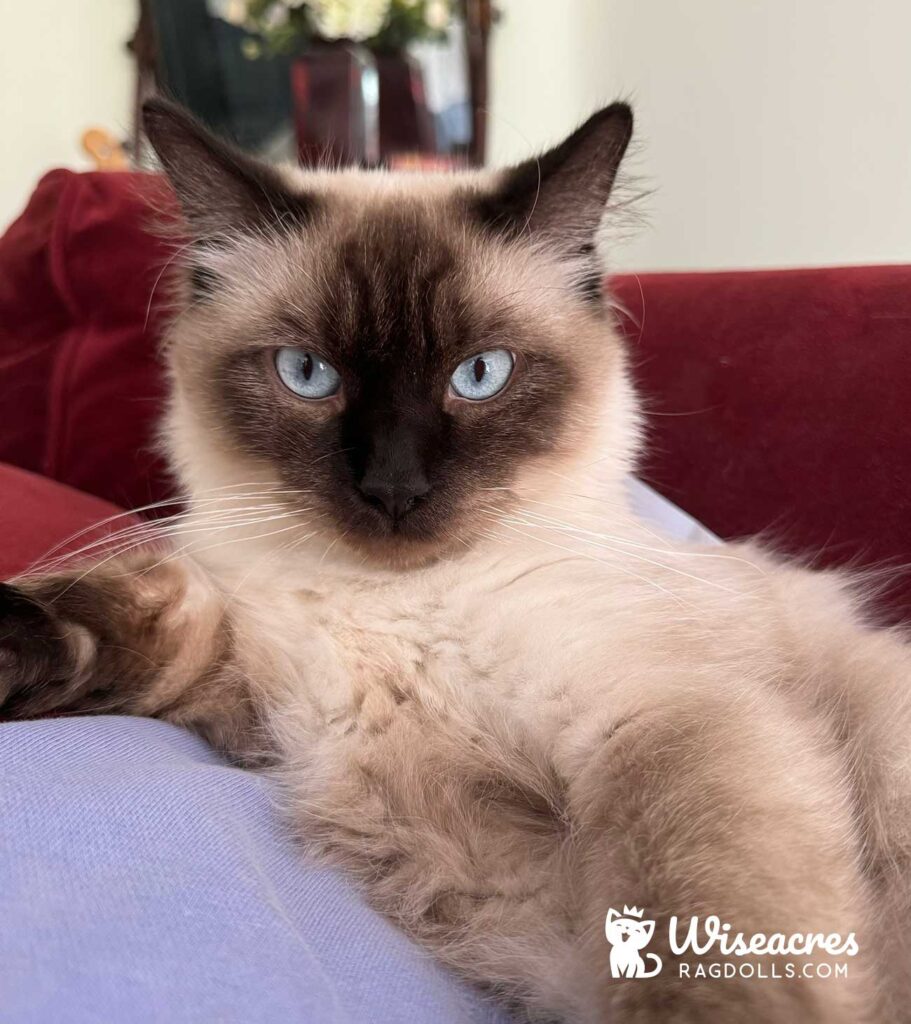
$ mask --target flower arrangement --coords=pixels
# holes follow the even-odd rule
[[[445,38],[453,16],[451,0],[215,0],[212,6],[221,18],[246,30],[250,34],[244,45],[244,52],[251,58],[271,54],[300,52],[312,41],[352,40],[379,52],[401,50],[410,42],[421,40],[441,40]]]

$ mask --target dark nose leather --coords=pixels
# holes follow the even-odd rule
[[[395,521],[400,520],[412,510],[429,492],[430,486],[422,474],[404,479],[393,480],[370,476],[365,477],[359,486],[361,493],[368,502],[383,510]]]

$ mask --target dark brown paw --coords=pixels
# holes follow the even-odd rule
[[[45,606],[15,585],[0,582],[0,717],[9,718],[38,712],[47,690],[61,684],[71,670],[71,657],[62,626]]]

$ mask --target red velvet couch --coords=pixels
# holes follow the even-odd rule
[[[780,549],[809,557],[818,565],[893,566],[897,572],[884,598],[892,618],[911,618],[911,578],[902,571],[911,550],[911,266],[627,276],[611,282],[649,413],[651,443],[641,476],[726,539],[763,532]],[[168,495],[169,483],[154,449],[155,420],[163,397],[156,349],[168,303],[160,278],[170,254],[146,229],[150,204],[159,209],[171,200],[161,179],[142,175],[56,172],[44,176],[23,215],[0,240],[0,410],[0,575],[20,570],[70,533],[122,507],[137,507]]]

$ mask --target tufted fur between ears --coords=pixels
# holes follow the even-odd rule
[[[614,103],[597,112],[557,146],[500,174],[492,190],[481,190],[473,209],[484,225],[515,237],[528,230],[532,236],[543,234],[574,256],[593,241],[632,133],[633,113],[626,103]],[[191,227],[206,236],[234,229],[304,225],[310,220],[319,202],[317,197],[292,188],[274,168],[218,138],[178,104],[156,97],[143,106],[143,123],[148,137],[176,191]]]

